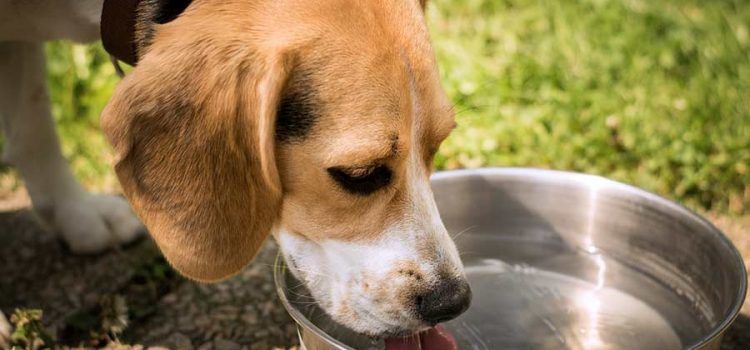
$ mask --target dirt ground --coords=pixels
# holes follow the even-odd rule
[[[131,315],[129,324],[121,338],[124,343],[136,342],[148,346],[162,345],[171,348],[208,350],[219,349],[223,350],[289,348],[297,344],[295,327],[276,297],[272,275],[272,265],[276,255],[276,247],[270,240],[255,262],[239,275],[223,283],[210,285],[191,282],[176,275],[166,264],[150,240],[146,239],[115,252],[92,257],[72,256],[54,236],[41,228],[29,210],[20,210],[0,213],[0,307],[7,316],[17,308],[38,308],[44,311],[44,323],[52,333],[72,346],[85,337],[87,319],[98,317],[101,297],[118,295],[125,299]],[[99,322],[93,322],[90,326],[97,327]]]
[[[58,339],[71,345],[77,345],[98,326],[97,317],[102,314],[102,299],[117,296],[126,301],[130,317],[128,326],[119,339],[124,343],[136,343],[145,346],[162,346],[173,349],[224,350],[259,349],[291,349],[297,346],[296,332],[293,323],[276,297],[271,269],[278,249],[270,239],[254,263],[236,277],[219,284],[206,285],[192,282],[177,276],[167,265],[149,239],[144,239],[132,245],[110,253],[89,257],[73,256],[36,218],[28,208],[28,200],[23,194],[0,194],[0,308],[7,316],[17,308],[39,308],[44,310],[43,323]],[[710,219],[726,232],[743,254],[746,264],[750,267],[750,216],[737,219],[708,214]],[[746,302],[743,313],[727,333],[721,349],[726,350],[750,349],[750,302]]]

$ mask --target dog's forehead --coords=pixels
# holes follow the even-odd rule
[[[314,61],[317,66],[332,67],[338,70],[343,66],[351,74],[358,70],[377,70],[393,68],[393,64],[405,60],[418,77],[425,76],[435,73],[435,61],[423,13],[418,1],[404,0],[355,1],[344,0],[296,1],[281,1],[287,6],[278,6],[277,19],[283,12],[283,20],[271,29],[271,24],[260,26],[271,30],[263,34],[267,45],[280,46],[288,46],[299,52],[297,56],[299,61]]]
[[[403,152],[413,144],[412,137],[431,146],[444,138],[452,127],[453,119],[450,108],[437,79],[414,70],[406,55],[396,54],[385,60],[362,62],[358,65],[341,63],[320,63],[310,88],[318,103],[316,125],[319,139],[326,148],[323,153],[332,163],[353,164],[362,161],[389,158]]]
[[[405,149],[413,144],[410,139],[415,137],[430,148],[451,131],[453,120],[448,101],[440,85],[439,76],[419,1],[388,0],[376,1],[322,0],[313,6],[308,3],[291,4],[295,24],[284,28],[286,38],[293,38],[291,46],[296,58],[294,79],[301,78],[306,80],[307,96],[316,101],[314,130],[316,151],[328,164],[347,163],[376,158],[380,155],[392,153],[393,149]]]

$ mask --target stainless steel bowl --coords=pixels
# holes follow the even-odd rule
[[[648,350],[691,349],[718,349],[722,334],[736,317],[745,297],[747,283],[743,261],[729,240],[706,220],[678,204],[636,188],[595,176],[557,171],[529,169],[479,169],[436,173],[432,180],[436,200],[448,232],[454,233],[474,295],[472,306],[466,313],[444,326],[454,334],[461,349],[628,349]],[[279,262],[276,269],[276,283],[282,301],[299,326],[301,340],[308,349],[379,349],[383,343],[356,334],[334,323],[304,295],[304,290],[286,288],[298,285]]]

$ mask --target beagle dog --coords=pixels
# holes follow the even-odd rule
[[[433,155],[455,126],[452,106],[443,92],[424,17],[424,0],[144,0],[138,5],[134,36],[137,66],[120,82],[101,116],[101,126],[115,153],[115,170],[130,203],[174,269],[197,281],[217,281],[236,274],[251,261],[268,235],[274,236],[292,273],[307,286],[321,307],[338,322],[358,332],[374,336],[406,335],[456,317],[468,307],[471,294],[457,249],[440,219],[430,187]],[[26,116],[5,116],[10,157],[26,178],[36,206],[48,204],[44,196],[63,196],[49,201],[57,221],[66,204],[76,208],[75,215],[101,215],[117,241],[130,240],[133,223],[114,220],[102,204],[65,191],[34,194],[34,187],[46,189],[72,181],[55,146],[50,166],[41,162],[45,155],[31,154],[57,142],[46,120],[44,135],[31,134],[32,110],[44,110],[43,72],[20,77],[37,79],[34,86],[22,91],[31,102],[9,110]],[[24,11],[39,3],[69,8],[62,21],[74,21],[101,10],[101,1],[11,0],[0,0],[0,36],[5,29],[7,10]],[[24,68],[17,56],[43,61],[39,44],[0,43],[0,59]],[[56,222],[73,248],[90,243],[74,241],[91,237],[70,233],[65,222]],[[63,174],[64,180],[37,178],[33,167],[51,167],[43,176]],[[2,82],[3,95],[26,81]],[[81,230],[91,230],[87,221],[77,223]],[[13,50],[34,51],[28,57]],[[128,216],[117,210],[115,218]],[[2,73],[12,75],[13,66]]]

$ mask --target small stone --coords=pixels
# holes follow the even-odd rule
[[[203,343],[203,344],[199,346],[197,350],[209,350],[213,349],[213,343],[209,341],[210,342]]]
[[[240,345],[231,341],[219,338],[214,340],[214,348],[217,350],[238,350],[242,349]]]
[[[241,320],[247,324],[250,325],[254,325],[258,323],[258,315],[257,315],[254,310],[252,313],[246,313],[241,316]]]
[[[159,326],[154,328],[150,330],[150,334],[155,337],[158,338],[163,338],[173,331],[172,325],[170,322],[166,322],[161,326]]]
[[[171,304],[177,301],[177,295],[173,293],[169,293],[171,294],[168,294],[162,298],[162,302],[166,304]]]
[[[273,302],[266,302],[268,303],[264,303],[261,307],[261,313],[263,316],[267,316],[274,310],[275,306]]]
[[[190,332],[196,329],[196,326],[195,326],[193,317],[189,316],[183,316],[177,319],[177,327],[180,331],[185,332]],[[196,313],[191,313],[192,316]]]
[[[181,333],[177,332],[172,334],[166,338],[164,342],[166,347],[173,350],[192,350],[194,349],[190,338],[185,335]]]
[[[193,322],[196,327],[200,328],[204,328],[211,324],[211,320],[208,316],[204,314],[195,318],[194,322]]]
[[[239,308],[231,305],[227,305],[217,308],[212,314],[212,318],[215,320],[221,320],[219,321],[228,320],[235,320],[240,312]]]
[[[256,331],[255,334],[254,334],[256,338],[263,338],[268,337],[269,333],[270,332],[266,329],[263,329]]]
[[[276,323],[280,323],[288,321],[288,316],[287,316],[285,311],[283,312],[276,312],[271,315],[272,320]]]
[[[268,343],[267,341],[263,340],[261,341],[259,341],[252,344],[250,348],[252,350],[266,350],[269,348]]]

